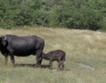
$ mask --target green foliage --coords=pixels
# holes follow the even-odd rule
[[[105,30],[106,26],[105,21],[106,23],[106,17],[105,19],[106,13],[106,4],[105,6],[106,1],[104,0],[66,0],[68,1],[64,0],[0,0],[0,26],[4,28],[18,27],[23,26],[31,26],[36,25],[36,21],[39,20],[43,21],[42,22],[42,26],[55,27],[62,27],[78,29],[85,29],[96,30],[100,29]]]

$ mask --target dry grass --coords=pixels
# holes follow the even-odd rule
[[[97,31],[96,32],[87,30],[74,30],[68,29],[54,28],[56,29],[50,28],[36,28],[32,27],[34,28],[26,28],[15,30],[10,30],[0,29],[0,35],[11,34],[19,35],[21,36],[34,35],[34,34],[39,36],[45,39],[45,46],[44,51],[47,52],[52,51],[50,50],[60,49],[64,50],[67,54],[65,65],[65,70],[63,71],[57,71],[57,64],[55,61],[53,65],[55,69],[52,70],[52,71],[47,68],[39,68],[35,69],[34,70],[33,65],[35,62],[35,58],[34,56],[24,57],[25,58],[19,57],[15,57],[17,66],[16,68],[13,68],[11,64],[11,62],[9,59],[8,66],[4,65],[4,58],[1,54],[0,59],[0,83],[106,83],[105,76],[106,78],[106,37],[106,33],[101,32]],[[94,68],[94,70],[81,66],[80,64],[84,64],[93,68]],[[48,61],[44,60],[43,59],[42,65],[48,65],[49,63]]]

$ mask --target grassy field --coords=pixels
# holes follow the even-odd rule
[[[55,61],[53,64],[53,70],[49,70],[47,66],[49,63],[48,61],[44,60],[43,60],[42,64],[42,68],[36,68],[35,70],[34,66],[36,58],[35,56],[21,57],[15,57],[16,62],[16,66],[14,69],[9,58],[8,65],[5,65],[4,62],[4,58],[1,53],[0,56],[0,83],[106,83],[106,33],[97,31],[81,30],[62,29],[58,28],[25,28],[21,29],[11,30],[0,29],[0,35],[11,34],[22,36],[37,35],[45,39],[45,45],[44,52],[46,52],[46,53],[52,50],[61,49],[65,51],[67,55],[66,54],[65,69],[64,71],[57,71],[57,65],[58,65]]]

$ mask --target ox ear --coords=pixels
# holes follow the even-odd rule
[[[4,35],[2,38],[2,44],[5,46],[7,43],[7,39]]]

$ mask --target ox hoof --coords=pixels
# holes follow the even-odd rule
[[[41,68],[41,65],[35,65],[35,68]]]

